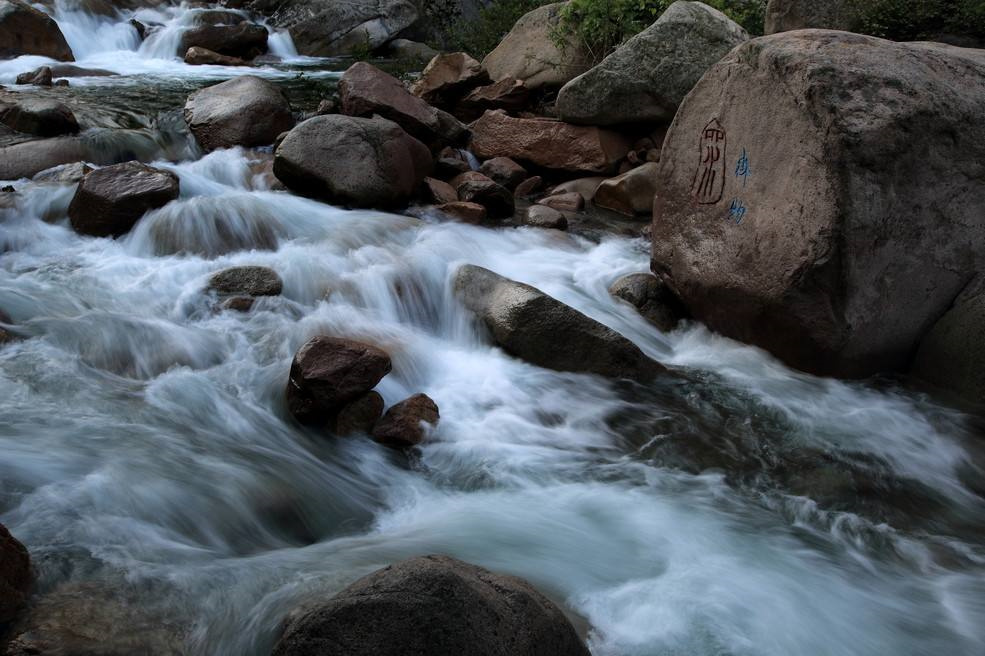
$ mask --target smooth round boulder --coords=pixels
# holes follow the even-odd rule
[[[292,129],[276,149],[273,174],[292,191],[323,200],[355,206],[388,208],[403,205],[416,193],[432,165],[431,154],[426,146],[406,133],[396,123],[380,118],[367,119],[338,115],[312,117]]]
[[[391,371],[392,364],[388,355],[377,347],[350,339],[321,336],[317,336],[305,343],[296,353],[291,366],[287,390],[288,409],[302,423],[323,423],[333,416],[347,404],[370,391]]]
[[[0,122],[18,132],[45,137],[79,133],[80,128],[75,116],[69,108],[62,103],[49,99],[28,97],[12,102],[5,102],[0,99]]]
[[[72,52],[65,38],[57,24],[50,16],[20,0],[0,0],[0,60],[16,58],[22,55],[37,55],[63,61],[75,61]]]
[[[235,146],[252,147],[273,144],[279,134],[294,127],[294,121],[289,102],[277,87],[269,82],[253,75],[244,75],[198,91],[189,96],[184,107],[184,118],[199,144],[207,151]]]
[[[11,535],[5,526],[0,523],[0,625],[11,622],[24,606],[27,595],[31,585],[31,574],[30,557],[24,545]]]
[[[589,652],[561,610],[524,580],[496,573],[446,556],[429,555],[406,560],[377,571],[357,581],[334,597],[318,604],[290,621],[273,651],[274,656],[404,656],[411,654],[440,656],[589,656]]]
[[[436,426],[440,418],[438,406],[431,398],[424,394],[417,394],[392,406],[376,424],[372,432],[373,439],[379,443],[392,448],[407,448],[419,444],[424,440],[427,430]]]
[[[283,284],[281,277],[272,268],[260,266],[239,266],[225,269],[214,274],[210,279],[208,288],[223,296],[276,296],[282,292]]]
[[[161,207],[179,196],[179,179],[174,173],[151,167],[135,161],[98,168],[86,175],[78,187],[68,209],[68,213],[73,229],[82,234],[101,237],[122,235],[130,230],[133,226],[147,211]]]

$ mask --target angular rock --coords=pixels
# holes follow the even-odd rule
[[[80,128],[75,116],[69,108],[60,102],[49,99],[28,97],[12,102],[6,102],[0,97],[0,122],[18,132],[47,137],[78,133]]]
[[[189,96],[184,107],[184,118],[196,140],[206,151],[235,146],[252,147],[272,144],[280,133],[293,127],[294,121],[289,102],[278,88],[270,82],[252,75],[244,75],[197,91]]]
[[[453,186],[436,178],[426,177],[424,183],[429,199],[436,203],[441,204],[459,201],[457,192]]]
[[[358,62],[347,69],[339,82],[339,91],[343,113],[350,116],[363,117],[379,115],[396,123],[413,136],[428,144],[454,144],[462,142],[467,136],[467,129],[451,115],[433,107],[409,92],[398,79],[365,62]]]
[[[478,225],[487,219],[487,211],[485,207],[479,204],[472,202],[455,201],[439,205],[436,209],[456,219],[469,224]]]
[[[133,226],[147,211],[161,207],[179,196],[179,179],[173,172],[153,168],[135,161],[95,169],[86,176],[79,185],[69,206],[68,213],[72,226],[78,233],[100,237],[121,235],[129,231]]]
[[[25,547],[16,539],[12,536],[4,525],[0,524],[0,626],[10,622],[23,609],[32,581],[30,557]]]
[[[430,105],[447,109],[474,88],[489,82],[489,76],[479,62],[463,52],[437,54],[426,66],[417,82],[412,85],[411,92]]]
[[[0,0],[0,59],[10,59],[25,55],[37,55],[63,61],[75,61],[72,52],[56,22],[48,15],[19,0]]]
[[[191,65],[210,65],[233,66],[248,66],[248,62],[237,57],[226,56],[203,47],[193,46],[187,50],[184,56],[184,63]]]
[[[48,86],[52,86],[53,75],[50,66],[42,66],[37,69],[16,75],[15,83],[19,85]]]
[[[573,125],[553,120],[536,118],[513,118],[501,111],[488,111],[471,126],[472,132],[471,151],[482,160],[500,156],[531,163],[544,168],[563,171],[593,173],[605,173],[613,171],[631,147],[629,141],[617,133],[599,128]]]
[[[856,0],[826,0],[822,3],[815,0],[769,0],[765,17],[765,33],[769,35],[780,32],[812,28],[852,31],[859,9],[863,5]]]
[[[460,174],[471,170],[469,163],[459,158],[453,157],[440,157],[437,161],[435,167],[435,174],[443,178],[452,178]]]
[[[242,295],[251,297],[262,296],[275,296],[281,294],[283,287],[283,282],[278,273],[269,267],[257,266],[239,266],[227,268],[216,273],[209,280],[208,288],[223,296],[235,296]]]
[[[466,120],[473,120],[479,117],[487,110],[502,110],[512,113],[518,112],[527,107],[530,99],[530,89],[521,81],[511,77],[507,77],[497,82],[477,88],[468,93],[455,107],[454,113]]]
[[[553,194],[538,201],[538,204],[560,211],[575,212],[580,211],[584,208],[585,202],[584,198],[579,192],[568,192],[560,194]]]
[[[445,556],[430,555],[406,560],[377,571],[357,581],[334,597],[318,604],[289,622],[283,635],[274,647],[273,656],[309,656],[315,654],[344,654],[348,656],[404,656],[410,653],[437,656],[589,656],[589,652],[561,610],[522,579],[498,574]]]
[[[736,46],[750,38],[746,31],[719,11],[703,3],[680,0],[671,5],[653,25],[627,41],[595,67],[567,83],[558,94],[557,107],[559,117],[567,122],[590,125],[608,125],[645,122],[670,123],[679,105],[705,72]]]
[[[514,198],[529,198],[540,189],[543,183],[543,179],[539,176],[531,176],[519,184],[517,186],[514,190]]]
[[[348,339],[318,336],[305,343],[295,354],[292,364],[286,393],[289,410],[301,423],[325,423],[346,405],[372,390],[391,369],[391,360],[387,354],[375,346]]]
[[[566,230],[568,226],[568,222],[565,216],[559,211],[548,206],[535,204],[530,206],[527,210],[525,220],[526,224],[535,227],[562,230]]]
[[[278,179],[294,191],[328,201],[349,204],[360,207],[392,207],[404,204],[416,193],[431,167],[431,154],[427,147],[406,133],[395,123],[382,119],[367,119],[336,115],[315,117],[303,122],[288,133],[275,152],[274,172]]]
[[[659,174],[659,164],[650,162],[637,167],[619,176],[606,180],[599,185],[595,193],[594,202],[596,206],[612,210],[628,216],[633,216],[652,213],[653,203],[657,185],[657,178]]]
[[[183,56],[191,47],[200,47],[224,55],[249,60],[266,53],[268,49],[268,32],[264,26],[245,22],[235,25],[206,25],[190,28],[182,34],[176,55]]]
[[[376,442],[394,448],[408,448],[421,443],[424,439],[427,431],[436,426],[439,420],[439,409],[433,400],[425,394],[416,394],[392,406],[373,427],[372,436]]]
[[[338,436],[346,437],[355,434],[370,435],[375,425],[382,415],[384,407],[384,401],[381,395],[375,391],[370,391],[348,403],[333,417],[329,421],[329,431]]]
[[[37,173],[32,179],[34,182],[68,184],[78,184],[89,173],[95,169],[83,162],[75,162],[68,164],[60,165]]]
[[[663,145],[653,223],[653,270],[676,291],[695,318],[724,335],[765,348],[793,366],[816,374],[852,377],[905,368],[921,339],[975,273],[985,270],[985,251],[972,245],[985,243],[985,184],[971,182],[985,157],[985,122],[978,120],[985,104],[985,52],[927,43],[897,43],[841,32],[811,30],[778,34],[745,43],[711,69],[686,98]]]
[[[459,200],[479,204],[486,208],[490,216],[500,218],[512,216],[515,208],[513,195],[509,190],[483,175],[478,173],[470,173],[459,177],[468,176],[455,185]]]
[[[514,189],[517,185],[528,177],[527,171],[521,166],[509,158],[503,157],[496,157],[486,161],[481,165],[479,170],[495,182],[509,189]]]
[[[636,273],[623,276],[615,281],[609,288],[610,294],[625,301],[636,308],[645,319],[662,331],[666,332],[674,329],[683,317],[687,316],[686,310],[680,301],[666,285],[651,273]]]
[[[591,58],[587,48],[577,39],[569,37],[560,49],[555,41],[555,31],[559,22],[560,12],[565,3],[556,3],[539,7],[521,17],[496,48],[483,59],[482,64],[494,81],[512,78],[522,81],[528,89],[535,90],[543,87],[556,89],[590,68]]]
[[[617,378],[628,378],[641,381],[649,380],[665,370],[661,365],[644,355],[637,346],[618,333],[535,288],[506,278],[486,269],[472,265],[463,265],[454,278],[455,293],[488,329],[495,343],[511,354],[536,365],[561,371],[582,372]]]

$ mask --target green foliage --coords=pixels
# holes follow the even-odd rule
[[[977,40],[985,39],[985,0],[864,0],[860,5],[854,31],[900,41],[907,41],[938,38],[943,35],[970,37]]]
[[[555,42],[561,45],[569,38],[573,38],[587,49],[595,60],[600,60],[628,39],[650,26],[675,0],[572,0],[562,9],[560,25],[554,35]],[[766,0],[702,0],[707,4],[722,11],[754,35],[763,34]]]
[[[433,21],[443,38],[433,40],[430,44],[437,49],[448,51],[463,51],[478,59],[482,58],[495,48],[520,17],[538,7],[550,3],[555,0],[495,0],[487,7],[481,9],[477,20],[466,20],[456,13],[458,4],[453,0],[429,0],[426,11],[429,16],[434,15],[438,22]]]

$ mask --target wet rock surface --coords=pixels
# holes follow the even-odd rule
[[[184,107],[184,119],[200,145],[207,151],[235,146],[253,147],[272,144],[279,134],[292,128],[294,124],[290,103],[281,91],[273,84],[256,76],[245,75],[200,90],[190,95]]]
[[[172,172],[154,168],[135,162],[128,162],[123,164],[108,166],[93,171],[85,176],[76,191],[68,210],[72,226],[77,232],[94,236],[119,236],[129,231],[138,220],[148,211],[160,207],[177,198],[179,193],[179,178]]]

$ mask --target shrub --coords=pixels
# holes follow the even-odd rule
[[[430,44],[440,50],[465,52],[480,60],[495,48],[520,17],[536,8],[557,0],[495,0],[488,6],[481,9],[477,20],[467,20],[462,17],[457,9],[458,3],[453,0],[428,0],[426,12],[432,22],[439,21],[438,28],[443,35]]]

